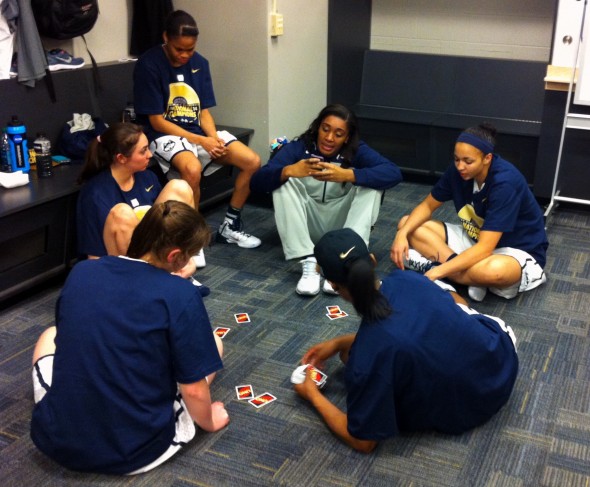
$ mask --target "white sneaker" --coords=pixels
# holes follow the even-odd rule
[[[193,258],[195,262],[197,268],[203,268],[206,266],[206,262],[203,249],[201,249]]]
[[[301,295],[306,295],[313,296],[318,294],[320,290],[320,275],[317,269],[317,262],[315,257],[308,257],[301,261],[302,267],[302,275],[296,287],[296,292]]]
[[[487,293],[487,289],[486,287],[478,286],[468,286],[468,294],[471,299],[475,301],[480,302],[484,299]]]
[[[333,289],[333,288],[328,280],[326,280],[328,279],[324,280],[323,287],[322,289],[324,293],[334,295],[338,295],[339,293]]]
[[[417,272],[424,273],[431,269],[433,266],[433,262],[430,260],[422,256],[419,252],[414,249],[409,249],[408,256],[407,260],[404,256],[404,267],[407,269],[413,270]]]
[[[442,289],[448,292],[457,292],[455,288],[451,285],[441,280],[434,280],[433,282]]]
[[[235,230],[231,228],[228,221],[224,220],[219,229],[216,236],[216,242],[235,244],[242,248],[255,248],[261,245],[261,240],[256,237],[242,231],[241,229]]]

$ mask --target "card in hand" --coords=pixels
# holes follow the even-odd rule
[[[235,387],[236,392],[238,400],[242,400],[251,399],[254,397],[254,393],[253,389],[251,385],[240,385]]]
[[[307,369],[311,371],[311,377],[314,382],[319,386],[321,386],[325,383],[327,379],[327,375],[318,369],[311,365],[307,365]]]
[[[249,323],[250,321],[250,319],[248,313],[238,313],[233,315],[237,323]]]
[[[230,328],[226,327],[218,327],[214,329],[214,333],[220,338],[223,339],[227,334],[230,330]]]
[[[276,397],[268,392],[259,395],[249,400],[248,402],[257,408],[260,408],[276,400]]]

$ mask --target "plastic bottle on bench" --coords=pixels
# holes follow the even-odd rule
[[[28,173],[30,169],[29,160],[27,139],[26,136],[26,128],[23,122],[19,121],[17,116],[13,114],[11,121],[8,122],[7,131],[10,149],[10,160],[12,171],[21,171],[24,173]]]
[[[1,137],[0,142],[0,172],[12,172],[12,168],[10,160],[10,147],[7,133],[6,128],[3,128]]]
[[[53,175],[52,168],[51,143],[44,133],[39,133],[34,142],[35,159],[36,161],[38,177],[43,178],[50,177]]]

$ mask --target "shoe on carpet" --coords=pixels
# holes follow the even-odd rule
[[[226,219],[221,225],[216,236],[216,241],[221,243],[236,244],[240,247],[245,248],[255,248],[261,245],[261,240],[254,236],[246,233],[241,230],[241,228],[235,229],[231,228],[229,223]]]
[[[52,49],[46,53],[49,71],[54,71],[72,69],[77,69],[83,67],[85,63],[84,59],[79,57],[75,57],[63,49]]]
[[[333,288],[329,281],[326,279],[325,281],[324,279],[323,287],[322,289],[324,293],[332,295],[339,295],[339,293],[333,289]]]
[[[404,267],[407,269],[413,270],[417,272],[424,273],[431,269],[436,263],[424,257],[417,251],[413,249],[409,249],[408,258],[404,258]]]
[[[457,292],[455,288],[450,284],[442,280],[434,280],[433,282],[437,285],[442,289],[448,292]]]
[[[189,280],[197,289],[203,298],[210,294],[210,288],[204,285],[194,278],[194,277],[190,276]]]
[[[487,293],[487,289],[486,287],[478,286],[468,286],[468,294],[471,299],[475,301],[480,302],[484,299]]]
[[[193,258],[198,269],[206,267],[206,262],[203,249],[201,249]]]
[[[308,257],[301,261],[302,267],[302,275],[296,287],[296,292],[301,295],[313,296],[318,294],[320,290],[320,275],[317,268],[317,262],[315,257]]]

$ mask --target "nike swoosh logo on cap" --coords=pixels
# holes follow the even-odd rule
[[[356,246],[352,246],[347,252],[344,252],[340,253],[340,259],[346,259],[350,253],[355,247]]]

